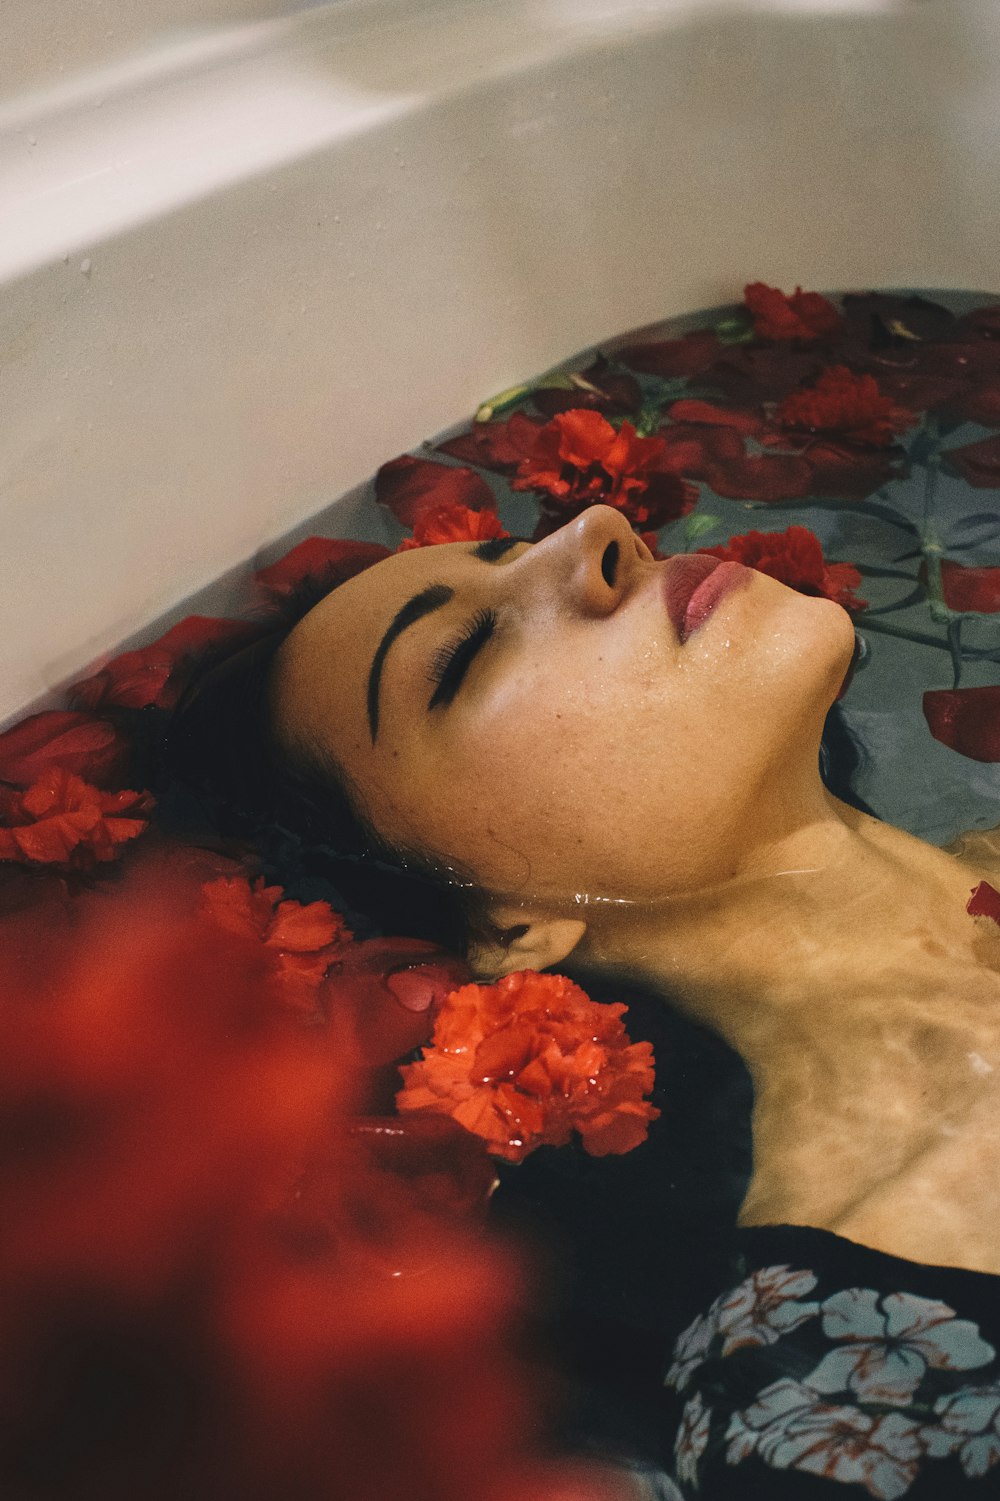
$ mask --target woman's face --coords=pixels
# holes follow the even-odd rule
[[[660,901],[752,870],[767,846],[820,805],[817,753],[823,720],[849,666],[855,639],[848,615],[831,601],[805,597],[763,575],[730,566],[711,583],[683,556],[657,563],[617,511],[600,505],[537,544],[449,544],[398,553],[335,589],[295,628],[280,658],[276,716],[284,739],[334,761],[346,772],[376,830],[395,847],[427,854],[502,897],[576,907],[582,901]]]

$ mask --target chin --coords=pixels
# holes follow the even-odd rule
[[[790,674],[810,698],[815,698],[824,710],[834,702],[842,687],[854,657],[856,641],[852,618],[842,606],[827,598],[806,595],[770,580],[776,584],[768,643],[775,664],[781,672]]]

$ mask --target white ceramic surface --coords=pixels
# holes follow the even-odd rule
[[[785,286],[961,286],[1000,291],[1000,21],[994,0],[732,0],[347,0],[284,12],[262,0],[70,3],[66,0],[4,0],[0,78],[0,531],[4,543],[0,644],[0,720],[144,628],[367,477],[378,463],[463,416],[482,398],[610,333],[738,296],[749,277]],[[379,526],[348,505],[343,530]]]

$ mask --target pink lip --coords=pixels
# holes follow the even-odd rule
[[[722,599],[735,590],[750,584],[753,571],[735,562],[724,562],[706,554],[684,554],[671,559],[667,565],[664,577],[664,592],[667,612],[682,645],[706,622]]]

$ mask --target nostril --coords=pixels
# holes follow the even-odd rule
[[[619,544],[615,541],[611,541],[606,548],[602,556],[601,565],[602,576],[607,584],[613,588],[619,562]]]

